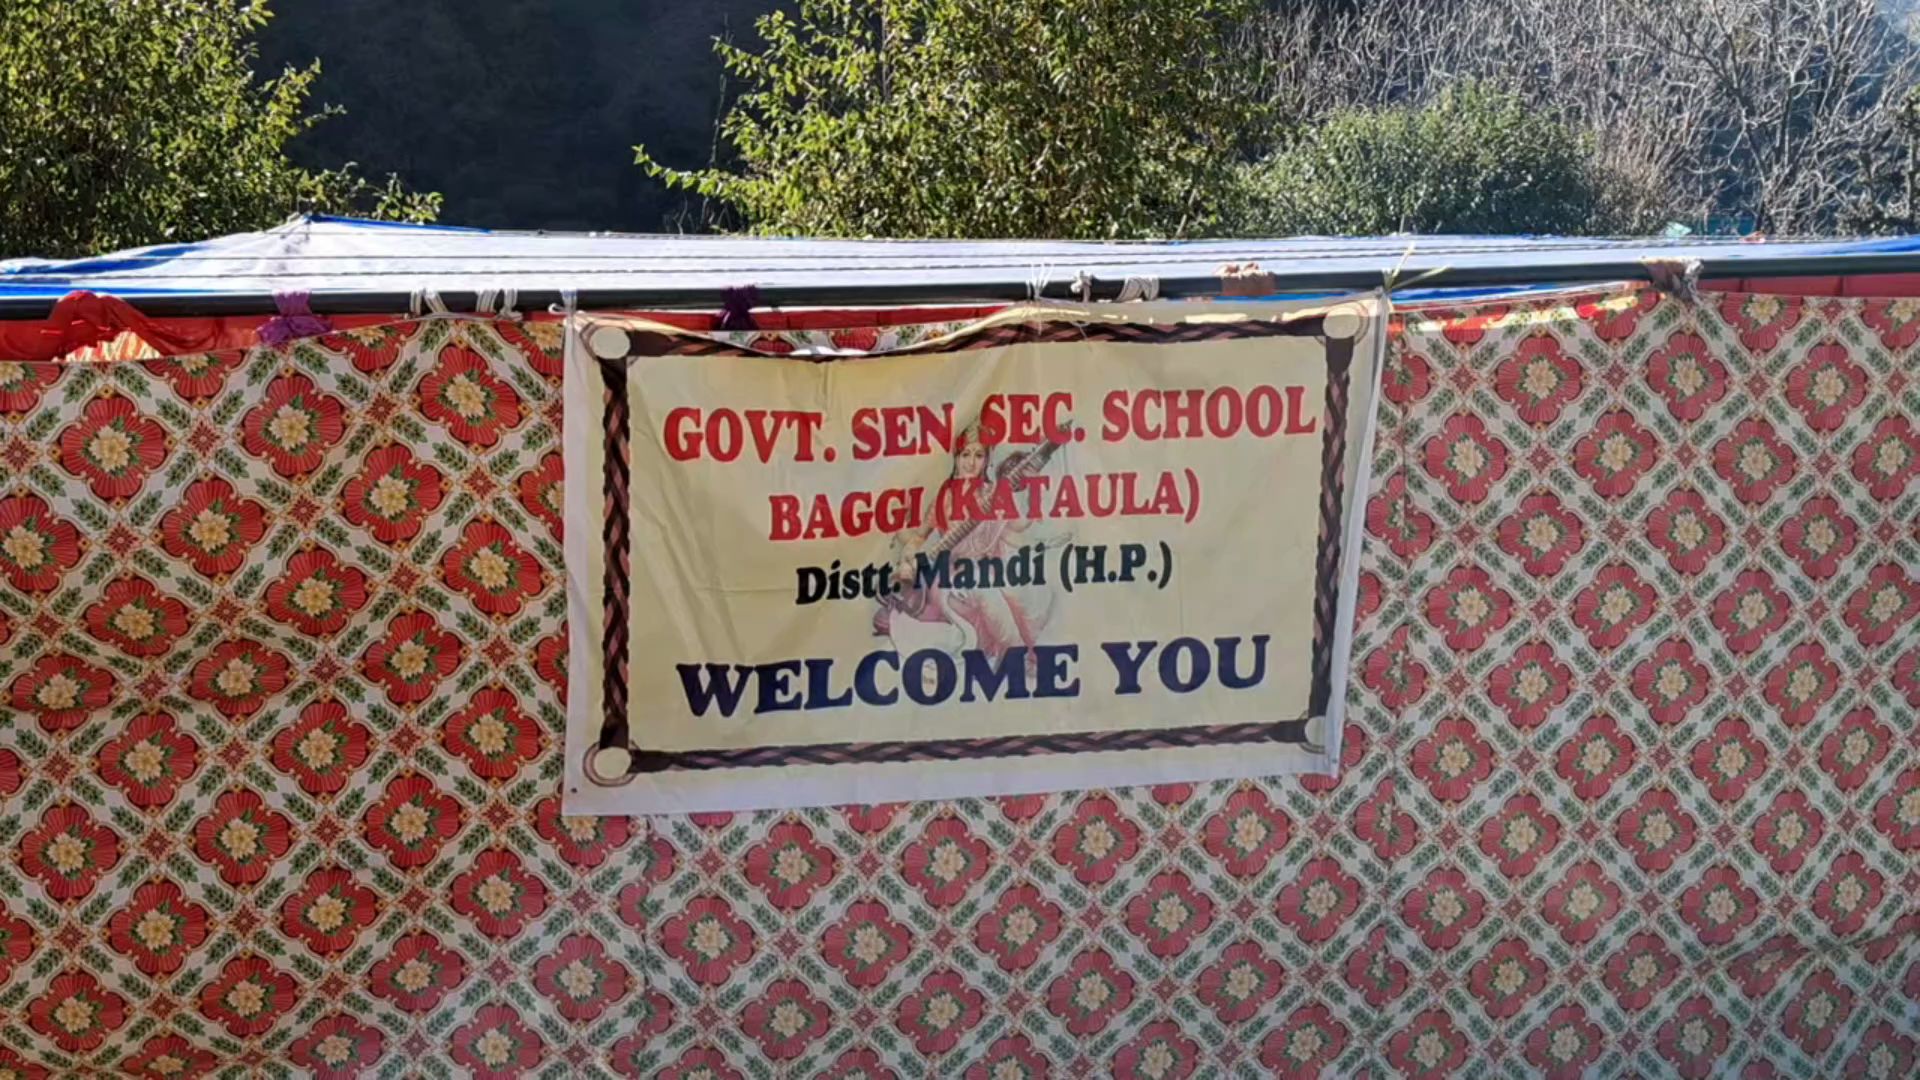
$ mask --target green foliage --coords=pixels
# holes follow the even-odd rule
[[[358,175],[351,167],[315,170],[295,166],[283,152],[287,141],[328,115],[306,112],[305,101],[319,65],[287,70],[262,84],[253,80],[254,35],[269,19],[266,0],[0,0],[0,255],[85,253],[262,227],[298,211],[355,212],[406,220],[432,220],[439,196],[407,192],[393,176],[380,185]]]
[[[721,58],[744,89],[721,130],[738,161],[738,170],[674,171],[636,146],[636,162],[667,183],[715,199],[757,230],[802,235],[1091,238],[1188,235],[1215,229],[1236,166],[1262,117],[1258,94],[1234,81],[1247,65],[1237,62],[1231,36],[1258,7],[1258,0],[800,0],[798,18],[776,11],[756,23],[765,47],[757,53],[719,43]]]
[[[1532,110],[1518,96],[1474,85],[1450,87],[1423,106],[1344,111],[1303,132],[1290,145],[1248,169],[1238,230],[1248,234],[1383,235],[1393,233],[1604,233],[1621,227],[1610,179],[1594,166],[1589,141],[1555,117]]]

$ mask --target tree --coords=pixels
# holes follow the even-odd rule
[[[1448,88],[1427,105],[1349,109],[1305,130],[1292,144],[1249,169],[1241,229],[1262,234],[1383,235],[1393,233],[1588,233],[1609,231],[1616,219],[1608,179],[1593,163],[1590,143],[1554,117],[1536,112],[1515,94],[1467,84]]]
[[[407,192],[394,176],[379,185],[357,174],[352,165],[318,171],[295,166],[283,152],[286,142],[329,114],[306,112],[306,97],[319,65],[287,70],[261,84],[254,81],[252,37],[269,17],[266,0],[3,0],[0,8],[0,254],[76,254],[262,227],[298,211],[359,212],[406,220],[431,220],[439,197]]]
[[[765,47],[757,53],[721,43],[715,47],[744,90],[721,127],[738,169],[674,170],[636,146],[636,162],[669,184],[710,197],[751,229],[794,234],[953,237],[1092,237],[1185,236],[1216,228],[1235,168],[1260,134],[1261,107],[1236,58],[1234,34],[1256,10],[1259,0],[800,0],[798,19],[778,11],[756,22]]]

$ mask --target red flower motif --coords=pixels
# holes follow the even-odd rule
[[[861,835],[869,836],[876,835],[890,826],[893,820],[904,807],[902,803],[883,803],[879,804],[860,804],[841,806],[838,811],[845,817],[848,826]],[[1017,797],[1002,797],[996,800],[1004,811],[1006,806]]]
[[[1683,919],[1694,930],[1702,945],[1715,946],[1727,944],[1757,918],[1759,896],[1742,881],[1737,870],[1730,865],[1723,863],[1713,867],[1681,895],[1680,912]]]
[[[1463,934],[1479,925],[1485,914],[1486,898],[1469,884],[1464,873],[1456,869],[1434,869],[1403,898],[1400,908],[1401,920],[1419,934],[1422,942],[1430,951],[1443,952],[1457,947]]]
[[[212,705],[230,719],[244,719],[258,710],[268,698],[283,691],[288,685],[289,660],[286,656],[257,642],[245,639],[229,639],[218,646],[194,667],[188,687],[189,694]]]
[[[1834,938],[1844,938],[1859,931],[1884,897],[1885,877],[1870,866],[1858,851],[1850,851],[1833,861],[1826,876],[1815,889],[1812,906],[1813,913],[1824,922]]]
[[[1777,710],[1781,721],[1793,727],[1800,727],[1809,722],[1821,706],[1831,699],[1837,690],[1840,674],[1838,667],[1829,659],[1823,646],[1817,642],[1808,642],[1795,647],[1782,662],[1768,674],[1764,689],[1764,699]]]
[[[43,499],[36,495],[24,494],[0,498],[0,572],[15,589],[32,593],[49,592],[59,587],[65,572],[79,562],[83,544],[78,529],[73,523],[54,514]]]
[[[1245,940],[1228,947],[1217,960],[1200,974],[1196,984],[1195,995],[1201,1003],[1211,1008],[1221,1024],[1230,1026],[1240,1024],[1253,1017],[1280,992],[1285,975],[1281,965],[1270,958],[1257,941]]]
[[[89,401],[80,419],[65,429],[59,437],[59,462],[67,472],[86,481],[96,498],[110,502],[125,501],[139,492],[147,478],[162,465],[169,451],[166,432],[159,423],[141,413],[131,398],[111,394]]]
[[[1878,565],[1869,573],[1867,581],[1847,599],[1843,621],[1854,633],[1861,647],[1871,649],[1885,643],[1920,610],[1920,590],[1899,565],[1889,562]]]
[[[1446,485],[1449,497],[1456,502],[1478,504],[1487,498],[1492,485],[1506,475],[1508,449],[1497,437],[1489,433],[1480,417],[1457,413],[1447,421],[1439,434],[1428,439],[1423,450],[1425,469],[1430,476]]]
[[[1867,373],[1851,360],[1846,346],[1837,340],[1830,340],[1808,350],[1807,359],[1787,374],[1785,392],[1786,400],[1799,412],[1814,431],[1824,433],[1838,430],[1852,411],[1864,400],[1867,389]]]
[[[1916,435],[1908,418],[1901,415],[1889,415],[1879,420],[1870,436],[1857,445],[1851,458],[1851,472],[1855,479],[1868,486],[1869,493],[1876,501],[1887,502],[1899,498],[1905,491],[1911,478],[1920,470],[1920,435]]]
[[[544,1057],[545,1045],[540,1036],[528,1028],[510,1005],[492,1004],[480,1009],[471,1021],[452,1032],[450,1057],[476,1080],[516,1080],[535,1071]]]
[[[909,950],[909,931],[892,918],[884,904],[875,898],[853,902],[839,921],[827,927],[820,939],[821,953],[829,965],[837,969],[853,989],[864,990],[879,985],[895,965],[906,958]]]
[[[1505,713],[1510,723],[1524,731],[1540,726],[1551,711],[1567,700],[1571,692],[1572,670],[1559,660],[1550,643],[1536,640],[1519,647],[1509,661],[1493,669],[1488,678],[1488,694],[1493,703]]]
[[[447,948],[431,933],[417,932],[400,937],[367,973],[367,991],[406,1013],[420,1015],[435,1011],[444,996],[460,986],[466,976],[465,962],[460,953]]]
[[[1474,965],[1468,975],[1468,990],[1479,1001],[1490,1020],[1503,1021],[1518,1015],[1528,1001],[1546,987],[1547,964],[1533,953],[1523,938],[1510,936],[1499,943]]]
[[[1404,407],[1424,399],[1432,387],[1432,365],[1426,358],[1402,346],[1391,351],[1382,380],[1381,393],[1389,402]]]
[[[1382,705],[1391,712],[1398,712],[1419,701],[1425,692],[1428,672],[1425,666],[1411,656],[1408,646],[1410,628],[1404,625],[1397,629],[1387,643],[1369,653],[1362,665],[1361,682],[1378,696]]]
[[[1019,884],[1002,892],[994,907],[981,916],[974,929],[974,943],[983,952],[993,957],[1000,969],[1010,973],[1025,970],[1036,961],[1040,952],[1061,933],[1062,909],[1050,901],[1032,884]]]
[[[1584,388],[1584,378],[1580,363],[1566,355],[1557,338],[1543,330],[1519,343],[1494,372],[1493,385],[1496,394],[1515,408],[1521,421],[1536,427],[1550,425],[1558,420],[1564,407],[1579,397]]]
[[[350,870],[335,866],[313,871],[299,890],[289,895],[280,908],[280,929],[282,933],[303,943],[316,955],[324,957],[343,952],[351,948],[359,932],[374,922],[379,910],[379,898],[373,891],[358,883]]]
[[[374,1066],[384,1054],[385,1040],[381,1032],[344,1013],[336,1013],[319,1021],[288,1048],[287,1055],[291,1063],[312,1073],[317,1080],[349,1080]]]
[[[1649,356],[1644,377],[1647,385],[1666,402],[1669,413],[1678,421],[1696,422],[1708,408],[1724,398],[1728,390],[1728,370],[1700,335],[1677,330]]]
[[[107,942],[114,951],[132,960],[137,970],[149,977],[165,976],[180,970],[188,956],[205,942],[209,929],[209,913],[206,908],[185,895],[180,886],[171,881],[156,879],[136,888],[128,905],[115,913],[108,922]]]
[[[1854,1053],[1848,1059],[1842,1071],[1847,1076],[1886,1078],[1915,1075],[1920,1069],[1920,1060],[1916,1059],[1916,1040],[1899,1035],[1891,1023],[1884,1020],[1875,1024],[1866,1031]]]
[[[160,545],[172,557],[185,560],[202,576],[218,579],[233,573],[243,565],[251,548],[266,534],[265,509],[256,501],[237,496],[230,482],[216,477],[195,482],[186,488],[179,503],[162,517],[160,524]]]
[[[1831,1046],[1837,1032],[1844,1028],[1853,1006],[1854,993],[1835,979],[1831,971],[1823,969],[1803,983],[1801,991],[1788,1006],[1784,1014],[1783,1033],[1811,1057],[1818,1058]]]
[[[1365,727],[1356,724],[1345,728],[1340,741],[1339,773],[1331,775],[1324,774],[1302,775],[1297,779],[1301,790],[1317,795],[1323,795],[1338,789],[1346,776],[1351,775],[1368,756],[1370,738]]]
[[[1406,990],[1410,974],[1408,966],[1397,958],[1387,944],[1387,928],[1383,925],[1376,925],[1363,944],[1351,950],[1344,965],[1343,976],[1347,985],[1355,990],[1371,1008],[1380,1008],[1399,998]]]
[[[567,631],[564,624],[560,632],[543,638],[535,645],[533,655],[533,672],[556,691],[560,705],[565,706],[567,699],[568,662],[567,654],[568,646]]]
[[[1543,915],[1569,945],[1583,945],[1593,940],[1603,926],[1607,925],[1621,909],[1621,891],[1598,862],[1588,859],[1573,866],[1542,898],[1541,909]]]
[[[934,1057],[952,1051],[963,1035],[983,1020],[986,998],[981,992],[968,984],[962,974],[950,968],[943,968],[925,977],[920,987],[901,998],[895,1014],[895,1026],[903,1035],[912,1040],[915,1050],[924,1057]]]
[[[742,1074],[730,1066],[722,1052],[710,1046],[697,1046],[688,1049],[673,1066],[659,1074],[659,1080],[743,1080]]]
[[[648,921],[647,901],[652,888],[670,879],[676,871],[678,859],[674,848],[658,833],[646,837],[639,850],[644,856],[632,877],[637,878],[624,887],[619,894],[617,913],[622,920],[635,929],[643,929]]]
[[[1730,1029],[1727,1021],[1716,1012],[1710,1000],[1703,995],[1696,995],[1682,1004],[1673,1016],[1656,1033],[1655,1044],[1660,1054],[1674,1065],[1679,1076],[1686,1080],[1702,1080],[1719,1074],[1719,1060],[1730,1044]]]
[[[178,396],[189,402],[196,403],[214,398],[223,390],[228,375],[245,363],[245,350],[233,349],[215,352],[152,359],[140,362],[148,372],[169,382]]]
[[[1321,857],[1308,863],[1296,878],[1282,889],[1277,899],[1276,912],[1281,922],[1293,928],[1303,943],[1311,945],[1328,940],[1357,908],[1364,890],[1362,883],[1344,872],[1337,861],[1330,857]]]
[[[1920,765],[1902,772],[1888,792],[1877,801],[1874,810],[1874,828],[1887,837],[1896,850],[1904,853],[1920,850]]]
[[[1146,946],[1149,953],[1162,959],[1183,954],[1192,942],[1212,924],[1214,903],[1210,897],[1195,889],[1186,872],[1170,869],[1155,875],[1143,890],[1130,900],[1125,910],[1125,923],[1128,930]]]
[[[1738,331],[1741,344],[1755,353],[1763,353],[1776,348],[1783,334],[1799,324],[1805,311],[1805,301],[1800,297],[1770,294],[1726,293],[1721,301],[1720,312],[1724,320]]]
[[[535,833],[549,844],[560,858],[575,869],[590,870],[601,865],[610,853],[624,846],[631,836],[630,818],[617,817],[563,816],[559,796],[549,796],[536,803],[533,813]]]
[[[1394,1034],[1387,1046],[1387,1061],[1407,1077],[1430,1077],[1447,1076],[1464,1064],[1468,1055],[1468,1039],[1457,1029],[1445,1009],[1433,1008],[1420,1013],[1411,1023]]]
[[[520,708],[518,700],[508,688],[497,683],[475,693],[466,707],[447,719],[442,728],[442,743],[448,752],[463,760],[477,778],[490,782],[504,782],[512,779],[523,765],[539,755],[541,742],[540,729]]]
[[[1808,952],[1789,934],[1777,934],[1756,947],[1745,951],[1727,965],[1727,973],[1750,999],[1757,1000],[1769,993],[1778,982],[1780,975],[1797,965]]]
[[[598,938],[586,933],[575,933],[564,938],[556,949],[540,959],[534,966],[534,988],[554,1003],[563,1018],[575,1024],[595,1021],[610,1007],[618,1003],[628,992],[629,974],[623,965],[606,955],[605,947]]]
[[[1446,646],[1456,652],[1470,652],[1484,646],[1488,635],[1506,626],[1511,617],[1513,602],[1511,594],[1494,584],[1490,575],[1479,567],[1461,566],[1455,568],[1447,578],[1428,592],[1424,604],[1427,622],[1443,633]]]
[[[1601,569],[1594,577],[1591,584],[1575,597],[1571,608],[1574,624],[1587,634],[1589,645],[1597,651],[1609,651],[1622,645],[1629,635],[1652,618],[1656,599],[1655,589],[1640,577],[1629,564],[1617,563]]]
[[[181,785],[196,773],[199,762],[199,745],[189,732],[181,730],[172,715],[155,711],[134,716],[117,736],[100,747],[95,762],[101,779],[119,789],[132,805],[143,810],[166,806],[172,801]]]
[[[298,1000],[298,985],[294,978],[276,969],[268,959],[254,954],[244,954],[227,961],[218,978],[204,985],[199,996],[199,1010],[209,1021],[222,1025],[233,1038],[247,1038],[267,1033],[281,1016],[292,1011]]]
[[[397,706],[411,705],[427,699],[444,679],[457,669],[464,656],[464,647],[458,637],[442,629],[432,614],[424,611],[410,611],[390,619],[385,637],[371,645],[362,656],[361,671],[368,679],[381,685],[389,701]]]
[[[1195,1072],[1201,1049],[1173,1020],[1159,1020],[1144,1027],[1136,1037],[1120,1049],[1113,1058],[1114,1077],[1126,1080],[1149,1077],[1153,1080],[1184,1080]]]
[[[1522,569],[1531,577],[1549,577],[1560,573],[1569,559],[1585,547],[1586,540],[1584,526],[1580,518],[1566,509],[1559,496],[1549,491],[1541,491],[1526,497],[1513,514],[1500,523],[1496,537],[1500,549],[1520,561]]]
[[[1842,560],[1852,553],[1856,544],[1857,524],[1845,513],[1839,501],[1827,496],[1820,496],[1807,501],[1796,515],[1783,524],[1780,531],[1780,543],[1784,552],[1795,561],[1806,575],[1813,580],[1826,580],[1836,573]]]
[[[629,1033],[614,1043],[610,1056],[613,1070],[620,1075],[635,1080],[647,1080],[653,1076],[652,1050],[658,1037],[672,1027],[674,1010],[671,1000],[657,991],[644,991],[637,1001],[640,1014],[637,1018],[631,1015],[632,1006],[622,1028]]]
[[[54,734],[79,728],[94,712],[106,709],[115,698],[116,679],[108,672],[66,652],[41,655],[32,667],[15,678],[8,688],[12,706],[21,713],[33,714],[44,731]]]
[[[1878,334],[1884,346],[1890,351],[1904,350],[1920,339],[1920,299],[1901,297],[1899,298],[1867,300],[1862,303],[1860,310],[1861,321]]]
[[[7,798],[18,792],[25,781],[23,764],[18,754],[9,749],[0,748],[0,799]]]
[[[1787,791],[1776,796],[1769,810],[1754,819],[1752,843],[1756,851],[1766,858],[1776,874],[1784,876],[1797,872],[1824,832],[1824,818],[1803,792]]]
[[[489,372],[487,362],[477,351],[451,344],[441,351],[438,366],[421,381],[418,392],[420,413],[428,419],[444,425],[455,438],[471,447],[492,448],[499,440],[501,432],[518,426],[522,416],[519,395],[506,383]]]
[[[187,635],[189,628],[187,606],[179,600],[160,592],[150,580],[131,574],[111,582],[97,601],[88,608],[84,616],[87,632],[96,639],[114,645],[130,656],[143,658],[162,655],[177,641]]]
[[[829,1032],[831,1009],[811,994],[805,983],[788,977],[769,984],[763,996],[748,1005],[741,1015],[741,1031],[759,1043],[763,1056],[774,1061],[788,1061],[798,1057]]]
[[[351,717],[343,704],[329,698],[307,704],[294,724],[280,730],[273,738],[269,760],[273,767],[294,779],[301,789],[311,795],[332,795],[341,791],[352,774],[368,760],[371,734],[367,727]]]
[[[735,916],[730,905],[722,897],[710,894],[690,899],[682,910],[663,925],[661,941],[666,953],[680,963],[694,981],[707,986],[717,986],[726,982],[735,968],[749,961],[754,954],[754,932],[749,925]],[[896,936],[890,941],[892,962],[904,957],[906,950],[903,933],[895,924]]]
[[[1676,489],[1648,518],[1645,529],[1648,542],[1663,553],[1674,570],[1680,574],[1697,575],[1705,569],[1709,561],[1726,548],[1725,523],[1708,505],[1699,493],[1691,489]]]
[[[987,844],[971,834],[964,821],[957,817],[942,816],[930,821],[919,838],[902,851],[901,858],[901,877],[918,890],[930,905],[939,909],[949,908],[961,901],[971,886],[986,874],[992,857]]]
[[[1632,492],[1639,478],[1651,469],[1659,454],[1656,435],[1638,424],[1631,413],[1622,408],[1603,414],[1592,430],[1575,443],[1572,453],[1572,463],[1577,474],[1588,481],[1596,494],[1605,499],[1618,499]]]
[[[519,545],[505,528],[490,519],[483,518],[469,522],[464,529],[460,543],[447,551],[441,563],[441,574],[448,587],[465,595],[482,614],[497,618],[511,617],[519,613],[525,601],[539,594],[545,584],[538,560]]]
[[[4,906],[0,906],[0,984],[7,983],[16,968],[33,957],[36,947],[35,934],[32,924],[11,914]],[[5,1062],[0,1060],[0,1068],[4,1068]]]
[[[1047,1008],[1050,1013],[1064,1022],[1068,1033],[1083,1040],[1102,1031],[1113,1018],[1132,1003],[1135,984],[1133,976],[1115,965],[1112,956],[1104,949],[1096,947],[1077,955],[1069,968],[1050,983],[1047,993]]]
[[[516,483],[519,503],[529,514],[545,523],[557,541],[564,535],[563,460],[559,452],[548,452],[536,467],[521,474]]]
[[[1272,1071],[1275,1077],[1287,1080],[1312,1080],[1339,1058],[1345,1048],[1348,1030],[1325,1005],[1316,1003],[1296,1010],[1281,1027],[1271,1032],[1262,1042],[1259,1055],[1261,1063]]]
[[[1233,793],[1221,809],[1206,822],[1202,829],[1202,847],[1220,862],[1228,874],[1244,880],[1255,876],[1263,871],[1274,855],[1286,847],[1291,833],[1291,821],[1284,812],[1274,806],[1264,791],[1256,787],[1245,787]]]
[[[1493,749],[1478,733],[1471,721],[1463,717],[1450,717],[1439,722],[1430,734],[1413,747],[1410,760],[1412,773],[1427,785],[1434,799],[1448,803],[1461,803],[1470,796],[1475,786],[1491,774]]]
[[[1621,730],[1614,718],[1604,713],[1595,713],[1582,723],[1581,729],[1561,744],[1556,755],[1556,773],[1570,784],[1574,796],[1589,802],[1604,797],[1614,782],[1631,768],[1637,753],[1634,741]]]
[[[1392,553],[1400,559],[1412,559],[1425,552],[1433,542],[1437,528],[1433,516],[1413,505],[1407,494],[1404,472],[1395,471],[1368,501],[1365,516],[1365,527],[1368,534],[1385,542]]]
[[[284,478],[299,478],[319,468],[329,448],[340,441],[345,430],[343,405],[338,398],[318,390],[307,376],[292,374],[276,378],[268,387],[264,399],[244,416],[241,426],[241,445],[248,454],[268,460],[275,472]]]
[[[1559,843],[1560,823],[1542,804],[1539,796],[1529,793],[1509,798],[1498,815],[1490,816],[1481,824],[1479,847],[1496,865],[1501,874],[1510,878],[1521,877],[1532,873],[1538,865]]]
[[[1680,962],[1657,934],[1643,931],[1631,936],[1622,947],[1611,952],[1606,963],[1603,983],[1614,996],[1618,1005],[1631,1014],[1645,1009],[1658,994],[1678,976]]]
[[[45,810],[37,827],[24,834],[18,845],[17,866],[22,873],[39,880],[49,899],[59,903],[75,902],[89,896],[101,878],[120,861],[120,839],[109,826],[96,823],[82,805],[64,801]]]
[[[102,984],[93,973],[81,970],[67,970],[55,976],[42,994],[27,1004],[27,1023],[34,1031],[47,1038],[62,1052],[75,1055],[90,1053],[103,1045],[108,1037],[127,1022],[127,1000]]]
[[[443,475],[432,464],[416,460],[411,450],[403,445],[388,445],[368,453],[361,472],[344,485],[341,497],[341,514],[350,524],[368,531],[376,541],[390,545],[402,544],[418,534],[426,517],[439,507],[444,497]]]
[[[1354,835],[1369,847],[1382,862],[1392,862],[1412,851],[1418,841],[1418,822],[1397,803],[1393,779],[1382,779],[1372,795],[1355,807],[1350,824]]]
[[[381,799],[368,809],[363,820],[363,832],[368,843],[385,854],[394,869],[403,870],[424,866],[432,861],[442,846],[459,832],[463,823],[463,813],[459,801],[438,789],[430,779],[417,773],[405,773],[389,781]]]
[[[1785,624],[1792,605],[1765,570],[1756,568],[1741,572],[1729,586],[1713,599],[1712,622],[1724,637],[1727,648],[1737,655],[1747,655],[1759,649],[1766,639]]]
[[[315,547],[300,552],[287,561],[286,575],[267,587],[266,612],[269,617],[311,637],[328,637],[344,628],[351,616],[365,606],[368,600],[365,574],[355,567],[342,563],[331,550]]]
[[[1736,498],[1751,505],[1765,503],[1776,488],[1790,481],[1800,471],[1797,453],[1777,435],[1771,423],[1763,417],[1749,417],[1738,424],[1733,432],[1714,445],[1712,452],[1714,471],[1730,484]]]
[[[497,848],[484,851],[476,857],[471,867],[451,883],[451,909],[471,920],[480,932],[498,941],[516,937],[529,922],[540,917],[547,909],[547,887],[541,878],[525,869],[518,855],[510,850]]]
[[[1648,872],[1661,872],[1670,868],[1677,858],[1695,846],[1696,822],[1680,805],[1672,792],[1663,788],[1653,788],[1644,793],[1639,802],[1622,814],[1616,824],[1616,838],[1623,848],[1633,853],[1636,865]]]
[[[1543,1080],[1579,1080],[1600,1056],[1605,1043],[1601,1029],[1589,1020],[1584,1009],[1579,1004],[1567,1004],[1555,1009],[1545,1022],[1531,1032],[1525,1042],[1525,1059],[1540,1070]]]
[[[1862,707],[1851,712],[1823,740],[1820,747],[1820,767],[1833,778],[1835,785],[1843,792],[1853,792],[1863,784],[1874,767],[1888,755],[1894,733],[1876,719],[1871,709]]]
[[[1695,744],[1691,754],[1691,770],[1707,787],[1709,795],[1719,803],[1741,799],[1749,785],[1764,773],[1768,756],[1766,744],[1753,737],[1746,721],[1735,716],[1719,721],[1711,735]]]
[[[329,348],[337,347],[345,350],[355,369],[364,374],[378,374],[396,361],[406,338],[405,326],[390,326],[377,326],[347,329],[326,339],[325,343]]]
[[[1592,310],[1580,309],[1581,317],[1600,341],[1615,345],[1633,336],[1643,316],[1659,306],[1663,295],[1653,288],[1641,288],[1592,305]]]
[[[0,360],[0,414],[26,415],[35,411],[45,391],[58,382],[67,365],[50,362]]]
[[[177,1034],[150,1037],[137,1053],[119,1063],[117,1067],[122,1074],[142,1080],[170,1080],[177,1077],[196,1077],[213,1074],[218,1066],[213,1054],[190,1043]]]
[[[251,885],[261,880],[273,864],[287,853],[291,845],[291,822],[283,814],[267,806],[258,792],[243,788],[228,791],[217,798],[208,813],[195,826],[195,854],[201,861],[213,866],[227,884],[235,886]]]
[[[1053,836],[1052,853],[1055,861],[1073,872],[1075,879],[1084,885],[1099,885],[1111,880],[1120,865],[1132,858],[1138,850],[1140,828],[1120,812],[1112,799],[1105,796],[1091,796],[1081,801],[1073,818],[1061,826]]]
[[[537,318],[519,321],[500,320],[490,324],[503,340],[518,350],[535,372],[548,379],[560,379],[563,373],[563,360],[565,323],[556,319],[544,320]]]
[[[784,821],[773,825],[765,839],[748,850],[744,859],[744,871],[747,881],[765,894],[769,902],[779,910],[792,911],[805,907],[817,890],[832,881],[837,872],[838,858],[833,851],[816,840],[810,827],[800,821]]]

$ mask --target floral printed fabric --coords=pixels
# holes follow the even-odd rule
[[[1404,314],[1386,375],[1343,776],[757,815],[572,820],[557,813],[565,636],[559,572],[557,327],[431,320],[242,353],[107,365],[0,365],[0,1067],[38,1076],[84,1067],[141,1075],[283,1069],[308,1074],[774,1076],[1912,1075],[1920,1042],[1920,591],[1920,387],[1912,383],[1920,303],[1723,295],[1689,305],[1637,293],[1536,307]]]

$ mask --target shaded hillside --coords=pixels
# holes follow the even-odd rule
[[[276,0],[276,17],[262,37],[263,71],[319,57],[324,67],[314,100],[347,109],[297,142],[296,156],[319,165],[354,159],[370,174],[399,173],[412,187],[443,192],[445,223],[538,228],[653,230],[671,227],[685,197],[667,192],[632,165],[631,145],[642,143],[672,162],[703,165],[709,157],[722,74],[709,42],[729,30],[738,40],[757,41],[751,22],[778,0],[639,0],[563,0],[537,5],[498,0]]]

